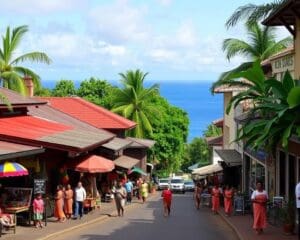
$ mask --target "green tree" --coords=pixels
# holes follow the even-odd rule
[[[229,18],[226,23],[226,25],[228,28],[236,25],[239,21],[244,20],[246,20],[247,23],[252,24],[257,22],[268,16],[268,15],[279,7],[284,1],[285,0],[274,0],[270,3],[262,4],[256,5],[258,4],[248,4],[238,7],[234,12]]]
[[[53,88],[52,94],[53,96],[60,97],[76,95],[76,89],[73,81],[71,80],[61,80],[57,82],[54,89]]]
[[[25,34],[28,30],[28,26],[20,26],[12,30],[7,26],[6,33],[2,38],[2,46],[0,49],[0,79],[3,86],[8,88],[19,92],[25,95],[25,88],[23,80],[23,76],[30,76],[33,80],[34,85],[37,90],[40,86],[40,78],[35,72],[28,68],[18,65],[20,63],[25,61],[38,62],[42,62],[47,64],[51,64],[51,60],[44,52],[31,52],[23,54],[19,56],[15,57],[16,51],[22,41]]]
[[[39,89],[34,89],[34,96],[39,96],[48,97],[52,96],[52,92],[51,89],[43,87],[42,85]]]
[[[82,97],[87,100],[94,103],[95,104],[102,106],[110,110],[113,106],[113,99],[112,101],[113,95],[113,91],[116,89],[112,85],[105,80],[102,80],[92,77],[90,79],[82,81],[78,90],[77,91],[78,96]]]
[[[164,175],[168,175],[169,173],[176,172],[180,169],[185,157],[185,144],[187,140],[188,133],[189,119],[187,113],[181,109],[177,107],[171,105],[166,99],[157,94],[156,93],[152,100],[152,103],[157,109],[160,112],[159,119],[153,122],[153,133],[152,137],[156,142],[153,149],[151,150],[151,154],[155,156],[155,159],[159,162],[157,166],[157,170]]]
[[[253,62],[258,61],[262,61],[268,58],[278,52],[284,49],[289,45],[292,44],[292,39],[289,37],[283,39],[279,41],[276,41],[275,28],[269,27],[262,27],[257,23],[251,24],[253,25],[246,24],[248,39],[248,41],[233,38],[225,39],[223,42],[223,50],[225,53],[228,60],[230,60],[232,57],[239,56],[247,57],[251,61],[243,63],[238,67],[227,72],[222,73],[217,82],[213,83],[212,90],[216,87],[222,85],[231,74],[245,70],[252,66]]]
[[[188,167],[189,167],[197,163],[201,164],[202,166],[210,163],[210,154],[208,146],[206,140],[203,138],[194,138],[191,143],[187,144],[186,151],[186,155],[187,153],[185,160],[182,164],[181,169],[186,172],[189,172]]]
[[[203,135],[206,137],[217,137],[222,135],[222,129],[218,127],[213,124],[210,124],[204,132]]]
[[[112,111],[121,115],[137,123],[137,126],[129,134],[136,137],[145,137],[146,135],[151,136],[153,131],[152,123],[159,113],[156,109],[151,103],[153,96],[158,90],[158,86],[159,85],[155,84],[148,88],[144,88],[144,80],[148,73],[144,73],[139,70],[134,71],[130,70],[125,73],[120,73],[122,86],[121,88],[117,88],[115,92],[115,96],[113,100],[114,105],[113,106]]]

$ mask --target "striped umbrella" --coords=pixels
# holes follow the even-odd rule
[[[25,167],[18,163],[14,162],[7,162],[0,164],[0,177],[10,177],[19,176],[28,175],[28,171]]]

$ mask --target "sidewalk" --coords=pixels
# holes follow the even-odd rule
[[[298,236],[297,235],[293,235],[289,236],[284,234],[282,228],[278,227],[275,227],[269,224],[268,225],[263,234],[259,235],[256,234],[252,227],[253,223],[253,221],[252,216],[248,214],[246,215],[241,215],[226,217],[223,208],[219,213],[219,214],[232,228],[237,234],[240,239],[243,240],[255,240],[259,239],[264,240],[297,240]]]
[[[83,218],[79,220],[74,220],[70,219],[63,223],[56,222],[54,218],[48,218],[47,226],[41,229],[37,229],[33,226],[17,226],[16,235],[10,229],[9,231],[3,230],[3,234],[0,239],[7,240],[22,240],[26,239],[35,240],[45,240],[75,229],[100,221],[104,221],[110,217],[116,217],[117,215],[115,204],[114,201],[110,203],[101,203],[101,208],[94,210],[83,216]],[[125,206],[125,213],[126,215],[126,210],[139,205],[137,204],[141,204],[141,200],[134,199],[132,203]],[[157,195],[155,194],[150,194],[149,199]]]

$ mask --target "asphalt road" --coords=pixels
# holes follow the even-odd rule
[[[197,239],[206,240],[237,240],[238,238],[228,225],[217,215],[213,215],[208,208],[204,207],[199,210],[196,210],[193,203],[192,196],[189,192],[183,195],[179,194],[174,194],[171,216],[167,217],[163,216],[161,200],[158,198],[150,200],[145,204],[141,204],[137,206],[131,207],[125,211],[124,217],[119,217],[113,216],[108,219],[90,226],[79,229],[55,238],[55,240],[69,239],[76,240],[102,240],[106,239],[113,240],[158,240],[162,239],[169,240],[193,240]]]

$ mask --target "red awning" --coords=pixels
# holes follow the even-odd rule
[[[82,159],[80,163],[76,165],[75,170],[80,172],[99,173],[108,172],[112,171],[115,167],[115,166],[114,162],[103,157],[95,155],[89,155]]]

